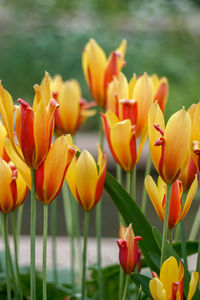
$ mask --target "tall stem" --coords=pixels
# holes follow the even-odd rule
[[[36,288],[35,261],[35,245],[36,225],[36,196],[35,177],[35,170],[31,170],[31,239],[30,244],[31,242],[30,249],[30,276],[31,296],[31,300],[36,300]]]
[[[18,257],[18,246],[17,233],[16,220],[15,215],[16,217],[16,211],[12,211],[12,225],[13,237],[14,245],[15,261],[16,276],[17,286],[17,292],[20,297],[20,299],[23,299],[21,284],[20,274],[19,270]]]
[[[51,227],[52,245],[52,249],[53,267],[53,279],[56,285],[57,284],[58,284],[57,266],[57,262],[56,247],[56,241],[57,223],[57,197],[51,204],[51,220]]]
[[[24,205],[22,205],[18,208],[17,213],[17,220],[16,229],[17,241],[20,236],[21,232],[22,217],[23,215],[23,209]]]
[[[181,233],[181,247],[182,257],[185,264],[186,268],[188,268],[187,257],[187,250],[186,246],[185,231],[184,227],[184,223],[183,219],[180,223]]]
[[[129,193],[130,195],[131,185],[131,172],[126,172],[126,189],[127,193]]]
[[[169,229],[169,242],[171,246],[172,244],[173,239],[172,234],[172,229]]]
[[[165,253],[167,241],[168,226],[169,212],[170,203],[171,189],[171,185],[168,185],[167,188],[167,197],[165,207],[165,214],[164,218],[163,235],[162,241],[161,256],[161,266],[163,262],[164,262],[165,258]]]
[[[86,273],[86,269],[87,253],[87,242],[88,234],[89,220],[90,212],[88,211],[85,212],[84,225],[84,243],[82,260],[83,260],[82,278],[82,295],[81,299],[84,300],[85,298],[85,292],[86,288],[85,283]]]
[[[48,204],[44,204],[46,205],[43,205],[43,214],[44,212],[43,219],[43,265],[42,269],[43,281],[43,300],[47,300],[47,296],[46,279],[46,256],[47,242],[48,224]]]
[[[135,165],[133,170],[132,171],[132,190],[131,195],[134,201],[136,201],[136,165]]]
[[[9,247],[8,240],[8,221],[7,216],[8,215],[4,214],[4,239],[5,243],[6,259],[6,275],[7,291],[7,300],[11,300],[11,288],[9,272],[9,255],[8,250],[9,252],[8,247]]]
[[[128,287],[130,275],[128,274],[126,274],[126,278],[124,291],[122,299],[123,300],[127,299],[126,298]]]
[[[141,209],[144,214],[146,213],[147,194],[144,184],[143,186],[142,198]],[[146,165],[145,175],[144,178],[151,173],[151,167],[152,163],[151,160],[151,156],[149,153]]]

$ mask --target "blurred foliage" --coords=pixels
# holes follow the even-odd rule
[[[180,0],[166,0],[140,1],[102,0],[98,1],[88,0],[70,0],[66,1],[56,0],[41,1],[37,0],[21,1],[8,0],[0,2],[0,24],[1,28],[0,35],[1,44],[0,51],[0,77],[3,81],[3,85],[9,90],[15,100],[19,97],[31,102],[34,96],[32,87],[35,82],[39,83],[46,69],[52,75],[59,73],[66,79],[75,78],[80,81],[84,97],[90,101],[91,97],[82,72],[81,61],[81,56],[84,46],[90,37],[94,37],[107,53],[115,49],[123,38],[127,39],[128,45],[126,58],[127,64],[123,72],[130,78],[133,72],[141,74],[146,70],[149,74],[156,73],[160,76],[166,75],[169,79],[170,89],[169,101],[167,108],[167,117],[185,104],[186,108],[199,100],[200,91],[199,78],[200,52],[200,43],[198,26],[199,6],[196,5],[198,1]],[[88,122],[85,128],[97,127],[94,119]]]

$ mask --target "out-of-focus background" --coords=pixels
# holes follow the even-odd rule
[[[160,76],[167,76],[169,80],[170,91],[166,114],[167,119],[174,112],[183,106],[187,108],[194,102],[199,101],[200,90],[200,0],[154,0],[150,1],[144,0],[139,1],[125,0],[47,0],[43,1],[37,0],[0,0],[0,78],[3,82],[4,87],[9,90],[15,101],[19,97],[31,102],[34,95],[32,87],[34,83],[40,83],[46,69],[52,76],[59,72],[65,79],[76,78],[80,82],[84,99],[92,100],[89,91],[85,82],[81,65],[81,55],[87,41],[92,37],[100,44],[107,54],[118,46],[122,39],[127,39],[127,49],[126,60],[127,64],[123,71],[130,78],[132,73],[141,74],[145,71],[150,74],[156,73]],[[88,120],[81,131],[91,131],[98,129],[97,116]],[[104,235],[115,235],[119,228],[110,229],[105,217]],[[64,226],[59,225],[61,235]],[[29,222],[28,211],[27,209],[27,222]],[[115,212],[113,218],[117,220]]]

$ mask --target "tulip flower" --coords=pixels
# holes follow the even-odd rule
[[[123,269],[126,274],[129,274],[134,271],[135,267],[139,263],[140,255],[139,249],[137,243],[142,239],[139,235],[135,237],[133,230],[132,225],[131,223],[127,228],[122,225],[120,225],[119,239],[117,240],[116,241],[119,247],[119,260],[121,265]]]
[[[197,174],[194,180],[191,185],[186,198],[185,203],[183,209],[182,206],[181,200],[183,189],[182,182],[179,180],[177,180],[172,184],[170,200],[169,214],[168,223],[168,227],[171,229],[175,227],[186,215],[191,205],[193,199],[197,191],[198,185]],[[165,208],[167,193],[166,183],[162,179],[160,176],[158,179],[158,184],[155,183],[149,174],[145,179],[145,186],[150,199],[158,215],[163,222],[164,220],[165,212]]]
[[[123,120],[125,121],[120,122],[117,116],[113,112],[109,111],[105,114],[101,114],[105,134],[112,154],[117,163],[126,171],[132,170],[135,164],[137,159],[136,144],[135,131],[135,127],[131,123],[130,119]]]
[[[54,113],[58,105],[54,98],[51,100],[50,82],[48,73],[46,71],[45,78],[41,86],[35,85],[35,99],[32,107],[25,101],[21,99],[17,99],[20,106],[14,106],[12,99],[9,93],[0,84],[0,113],[8,134],[9,141],[6,146],[6,151],[10,153],[15,151],[20,158],[32,169],[36,169],[43,161],[47,156],[51,143],[54,121]],[[16,145],[14,139],[14,109],[16,113],[15,119],[16,133],[19,145]]]
[[[149,129],[149,140],[151,156],[155,167],[164,181],[169,184],[173,183],[177,179],[182,167],[183,163],[189,147],[190,138],[191,122],[189,114],[184,109],[180,110],[171,116],[165,128],[165,124],[163,114],[157,102],[151,105],[148,119]],[[182,132],[184,127],[184,133]]]
[[[72,146],[72,139],[70,135],[62,136],[56,139],[56,140],[51,147],[49,152],[45,160],[38,168],[35,173],[36,181],[36,191],[38,199],[44,204],[49,204],[53,201],[60,191],[66,174],[67,169],[72,159],[76,152],[76,151]],[[56,176],[54,175],[56,171]]]
[[[57,135],[65,134],[69,133],[73,135],[83,124],[88,117],[95,115],[96,111],[94,110],[88,110],[95,105],[95,102],[88,103],[82,98],[80,84],[75,80],[71,80],[63,82],[62,77],[56,75],[51,81],[51,87],[52,93],[54,98],[58,101],[59,105],[58,109],[55,112],[55,130]]]
[[[99,106],[104,108],[106,105],[106,97],[107,87],[109,83],[113,80],[113,76],[119,77],[118,76],[124,64],[124,58],[126,50],[126,42],[127,41],[123,40],[118,49],[111,53],[108,59],[107,59],[105,54],[102,48],[98,45],[94,39],[90,39],[90,40],[86,45],[82,57],[82,61],[83,69],[86,81],[90,88],[91,93],[94,99]]]
[[[163,113],[164,113],[167,101],[168,95],[168,81],[166,77],[162,77],[160,78],[155,74],[151,76],[151,78],[153,83],[154,89],[154,102],[157,101]]]
[[[5,148],[5,142],[7,134],[6,130],[1,121],[0,122],[0,157],[7,162],[11,161],[10,160],[10,158],[9,158]]]
[[[160,273],[160,277],[154,272],[152,272],[154,278],[151,281],[150,279],[149,288],[152,296],[154,300],[173,300],[178,299],[183,300],[184,273],[184,269],[181,260],[179,263],[179,267],[175,258],[172,256],[165,260],[161,267]],[[191,300],[196,290],[198,282],[199,276],[198,272],[192,272],[191,279],[189,285],[189,290],[187,300]]]
[[[194,104],[190,107],[189,111],[192,122],[191,135],[191,145],[192,155],[195,163],[198,169],[199,172],[200,168],[200,130],[199,132],[200,124],[200,101],[198,104]]]
[[[82,151],[78,159],[75,155],[68,169],[66,177],[70,189],[72,193],[77,200],[85,211],[90,211],[97,203],[99,201],[103,191],[106,172],[107,161],[105,153],[103,155],[99,147],[98,166],[96,163],[91,154],[86,150]]]
[[[191,154],[191,150],[189,149],[188,148],[188,152],[186,156],[180,173],[179,178],[182,182],[183,186],[183,190],[185,191],[189,190],[190,187],[192,183],[195,178],[195,176],[197,173],[197,168],[193,158]]]

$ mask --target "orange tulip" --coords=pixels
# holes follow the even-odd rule
[[[197,174],[197,168],[195,164],[194,160],[191,154],[191,150],[189,148],[188,150],[188,154],[187,154],[179,176],[179,178],[182,182],[183,186],[183,190],[186,191],[189,189],[192,183],[195,178],[195,174]]]
[[[5,142],[7,135],[7,134],[6,130],[1,121],[0,122],[0,157],[7,162],[11,161],[10,160],[10,158],[9,158],[5,148]]]
[[[26,185],[19,172],[17,172],[16,167],[12,165],[13,166],[11,166],[7,163],[1,158],[0,159],[0,189],[1,193],[0,198],[0,211],[5,214],[9,213],[10,211],[15,209],[21,205],[23,203],[27,193],[27,190]]]
[[[154,89],[154,102],[157,101],[163,113],[164,113],[167,101],[168,95],[168,89],[169,91],[168,85],[168,81],[166,77],[161,77],[160,80],[156,74],[155,74],[151,76],[151,78],[153,83]]]
[[[59,102],[59,106],[55,113],[55,130],[58,135],[65,134],[69,133],[73,135],[83,124],[88,117],[95,115],[96,111],[94,110],[88,110],[95,105],[95,102],[90,102],[88,103],[82,98],[80,84],[75,80],[71,80],[63,82],[62,77],[57,74],[51,81],[51,88],[54,98]]]
[[[139,236],[135,236],[133,231],[132,224],[131,224],[126,228],[122,225],[120,225],[119,239],[117,240],[116,241],[119,247],[119,260],[121,265],[123,269],[126,274],[131,274],[129,273],[133,272],[141,257],[140,256],[140,252],[137,244],[139,240],[143,239]]]
[[[14,106],[12,99],[9,93],[0,84],[0,113],[8,134],[9,140],[6,145],[6,151],[10,153],[15,151],[20,158],[32,169],[36,169],[43,161],[47,155],[51,144],[54,122],[54,112],[58,105],[54,98],[51,100],[50,82],[48,73],[45,74],[45,79],[40,86],[36,85],[35,88],[35,99],[32,107],[22,99],[18,99],[19,106]],[[19,145],[16,145],[14,139],[14,108],[16,112],[15,121],[16,129],[16,133]]]
[[[151,107],[148,120],[149,126],[149,140],[151,156],[155,167],[165,182],[170,184],[174,182],[178,177],[180,173],[186,155],[189,147],[190,138],[191,124],[190,118],[188,112],[186,112],[184,108],[172,115],[167,124],[166,129],[163,114],[158,104],[154,103]]]
[[[48,154],[45,160],[38,168],[35,173],[36,183],[36,193],[39,200],[44,204],[49,204],[53,201],[60,191],[68,168],[71,161],[76,152],[76,151],[72,146],[72,139],[70,135],[62,136],[57,139],[52,145]],[[56,171],[56,176],[54,175]]]
[[[80,154],[79,159],[75,156],[72,161],[68,169],[66,177],[70,189],[72,193],[77,200],[85,211],[90,211],[97,203],[99,201],[103,191],[106,172],[107,159],[105,153],[103,155],[99,148],[98,166],[89,152],[85,150]]]
[[[193,199],[197,191],[198,185],[197,174],[194,180],[189,189],[183,209],[182,206],[181,200],[183,189],[182,182],[179,180],[174,181],[171,188],[170,205],[169,211],[168,226],[171,229],[177,225],[186,215],[191,205]],[[149,174],[145,179],[145,186],[150,199],[160,219],[164,222],[165,211],[165,207],[167,194],[167,188],[166,184],[161,177],[158,178],[158,182],[157,186]]]
[[[90,39],[90,40],[86,45],[82,57],[82,62],[84,74],[88,85],[89,85],[91,93],[94,99],[100,107],[106,107],[106,95],[108,83],[112,81],[114,76],[118,76],[124,64],[124,58],[126,50],[126,42],[127,41],[123,40],[118,49],[111,53],[108,59],[107,59],[105,54],[101,47],[98,45],[94,39]]]
[[[192,123],[191,134],[191,150],[192,156],[196,165],[198,169],[199,172],[200,168],[200,129],[200,101],[198,104],[194,104],[189,108],[189,112],[191,119]]]
[[[179,263],[179,267],[175,257],[171,256],[162,264],[160,272],[160,277],[154,272],[152,272],[154,278],[151,281],[150,279],[149,288],[152,296],[154,300],[173,300],[177,299],[179,300],[183,300],[184,275],[184,268],[181,261]],[[187,300],[191,300],[196,290],[198,282],[199,276],[198,272],[192,272],[191,279],[189,285],[189,290]]]

